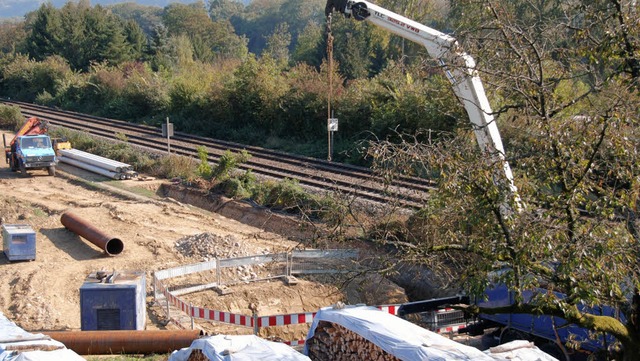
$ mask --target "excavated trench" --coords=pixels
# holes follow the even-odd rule
[[[173,184],[163,183],[157,190],[158,195],[171,198],[183,203],[207,210],[252,226],[285,236],[291,239],[298,240],[307,245],[312,244],[316,247],[326,234],[321,228],[301,221],[292,216],[274,212],[267,208],[256,206],[247,202],[236,201],[217,194],[213,194],[202,190]],[[394,273],[386,278],[404,289],[408,299],[413,301],[453,295],[450,290],[444,290],[434,278],[434,274],[427,267],[405,263],[400,263]]]

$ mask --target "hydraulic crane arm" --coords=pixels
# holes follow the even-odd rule
[[[16,134],[10,143],[10,145],[13,145],[19,136],[28,135],[33,135],[46,134],[48,131],[48,122],[40,119],[36,117],[30,117],[25,123]]]
[[[475,60],[460,48],[455,38],[366,1],[342,0],[328,0],[325,9],[325,15],[330,16],[332,12],[336,11],[360,21],[365,20],[370,22],[404,38],[424,46],[431,57],[438,60],[443,67],[456,95],[462,102],[472,124],[479,145],[483,153],[487,155],[490,161],[499,161],[502,165],[502,174],[497,174],[495,181],[499,184],[503,184],[507,187],[517,210],[521,208],[520,201],[509,164],[506,160],[502,141],[480,78],[477,74]]]

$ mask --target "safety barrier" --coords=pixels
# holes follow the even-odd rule
[[[168,279],[205,271],[216,271],[218,281],[222,279],[221,272],[226,268],[259,264],[284,262],[284,268],[282,274],[269,276],[268,278],[289,277],[294,274],[310,274],[346,272],[347,259],[355,259],[358,255],[357,251],[349,250],[312,250],[308,251],[295,251],[288,253],[284,253],[224,259],[217,259],[201,263],[182,266],[154,272],[153,282],[154,288],[154,299],[158,302],[162,295],[166,300],[166,313],[170,317],[170,304],[191,318],[191,328],[195,326],[195,319],[213,321],[253,328],[254,334],[258,334],[259,328],[311,323],[316,313],[312,312],[259,316],[256,312],[252,315],[246,315],[215,310],[195,306],[182,300],[177,296],[189,293],[240,282],[246,282],[246,280],[232,280],[225,283],[213,283],[174,290],[170,290],[161,282]],[[375,306],[381,310],[396,315],[399,304]],[[292,340],[283,342],[293,346],[302,344],[305,340]],[[257,277],[249,281],[257,281],[267,279],[263,277]]]
[[[277,326],[281,326],[311,323],[317,312],[309,312],[260,316],[256,314],[250,315],[246,315],[209,309],[191,305],[172,294],[158,282],[158,291],[164,295],[169,303],[191,318],[193,328],[195,319],[199,319],[211,321],[215,321],[229,324],[253,328],[254,334],[257,335],[260,328]],[[374,306],[382,311],[396,315],[400,304],[393,304],[387,305]],[[304,344],[304,340],[293,340],[289,341],[282,342],[292,346]],[[169,315],[169,310],[167,305],[167,312]]]

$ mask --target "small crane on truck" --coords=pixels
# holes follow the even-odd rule
[[[36,117],[30,117],[7,145],[6,139],[3,137],[5,149],[6,162],[10,165],[10,169],[14,172],[20,170],[22,175],[27,175],[27,169],[47,169],[49,176],[54,176],[56,171],[57,159],[52,143],[51,138],[47,135],[48,131],[48,122]]]

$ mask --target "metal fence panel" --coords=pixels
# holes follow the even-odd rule
[[[245,282],[250,282],[270,279],[282,277],[287,275],[287,253],[279,253],[277,254],[269,254],[256,256],[242,257],[231,259],[220,260],[219,267],[217,271],[217,280],[220,285],[230,285]]]
[[[205,262],[181,266],[155,272],[155,277],[159,280],[177,277],[200,272],[216,269],[217,260],[212,260]]]

